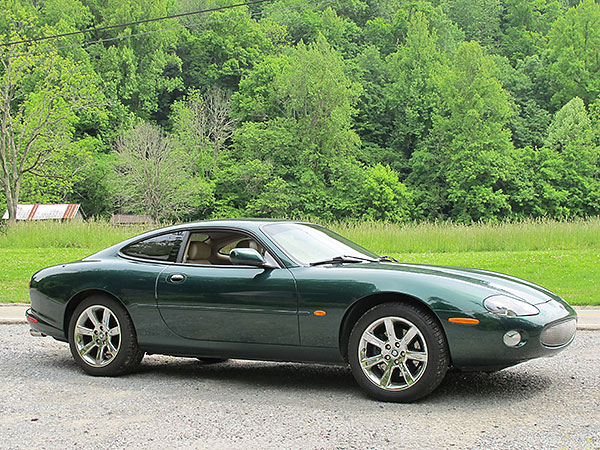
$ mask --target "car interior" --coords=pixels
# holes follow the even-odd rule
[[[249,248],[254,249],[260,253],[267,261],[274,261],[272,257],[253,239],[243,234],[234,232],[204,232],[202,233],[192,233],[188,242],[184,254],[183,263],[203,265],[232,265],[230,260],[229,253],[233,248]]]

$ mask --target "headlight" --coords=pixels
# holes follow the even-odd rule
[[[485,299],[483,303],[484,307],[490,312],[497,315],[513,317],[518,316],[529,316],[538,314],[539,310],[534,306],[530,304],[512,297],[500,294],[491,296]]]

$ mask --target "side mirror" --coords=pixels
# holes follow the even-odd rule
[[[260,267],[265,266],[266,262],[262,256],[257,250],[250,248],[237,248],[230,251],[230,260],[232,264],[237,265],[244,265],[255,266]]]

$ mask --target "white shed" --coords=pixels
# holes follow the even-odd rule
[[[66,220],[77,219],[81,220],[83,218],[80,204],[57,204],[53,205],[35,204],[19,204],[17,207],[17,220]],[[3,220],[8,220],[8,211],[7,209],[2,218]]]

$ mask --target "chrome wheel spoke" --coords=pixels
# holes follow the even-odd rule
[[[417,335],[419,332],[416,326],[411,326],[403,337],[401,343],[406,348]]]
[[[407,351],[406,354],[406,358],[421,362],[426,362],[427,360],[427,353],[423,352],[411,351]]]
[[[87,355],[93,348],[97,346],[96,342],[94,341],[90,341],[89,343],[81,347],[79,350],[80,355],[83,356]]]
[[[384,361],[383,355],[379,354],[374,356],[369,357],[365,357],[361,359],[361,365],[364,369],[368,369]]]
[[[413,385],[415,381],[413,376],[406,364],[406,362],[402,362],[402,363],[399,367],[403,377],[407,385]]]
[[[394,327],[394,324],[391,318],[389,318],[385,320],[384,321],[387,337],[389,341],[394,341],[397,339]]]
[[[385,343],[374,335],[368,332],[367,332],[363,335],[363,339],[367,342],[381,349],[385,348]]]
[[[89,336],[93,336],[93,330],[85,327],[81,325],[77,325],[77,333],[81,335]]]
[[[102,322],[102,326],[105,328],[103,329],[108,329],[110,317],[111,315],[110,311],[108,309],[104,309],[103,313]]]
[[[391,383],[391,378],[395,367],[392,363],[388,364],[382,376],[381,377],[379,384],[380,386],[388,389]]]
[[[99,346],[99,350],[97,353],[95,360],[97,365],[102,365],[102,364],[104,360],[104,351],[106,347],[103,343]]]
[[[87,364],[94,367],[103,367],[111,363],[118,355],[121,344],[121,332],[119,320],[113,312],[107,307],[103,305],[93,305],[84,310],[79,316],[75,325],[73,332],[74,343],[79,354],[82,360]],[[90,321],[94,325],[94,329],[89,328]],[[115,325],[108,329],[111,324]],[[92,351],[96,349],[95,353]]]
[[[100,326],[100,324],[92,308],[89,308],[87,311],[87,315],[93,324],[95,328],[99,328]]]
[[[117,349],[114,345],[109,339],[107,342],[108,349],[110,350],[111,354],[115,355],[117,353]]]

